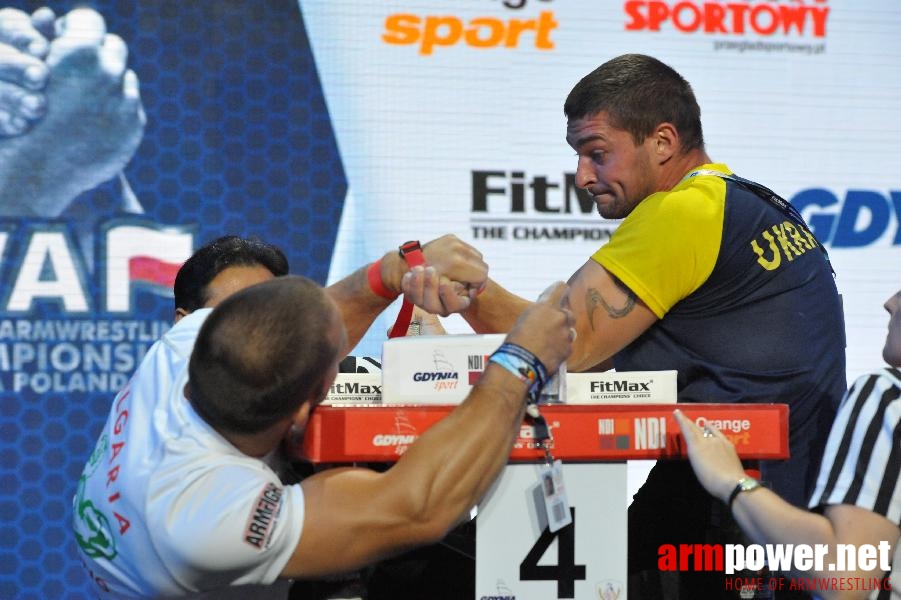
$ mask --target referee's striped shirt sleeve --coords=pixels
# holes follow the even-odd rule
[[[807,506],[811,508],[840,504],[854,505],[884,516],[894,523],[901,523],[901,486],[898,481],[901,470],[901,373],[896,369],[886,369],[860,377],[853,384],[844,398],[832,427],[814,491]]]

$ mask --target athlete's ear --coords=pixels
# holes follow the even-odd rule
[[[301,448],[306,429],[315,407],[312,402],[306,400],[298,409],[290,419],[290,426],[285,436],[285,441],[289,450],[295,451]]]
[[[301,439],[305,431],[310,419],[318,406],[324,401],[334,381],[338,371],[338,364],[337,359],[331,370],[330,375],[323,379],[321,389],[316,391],[303,401],[291,417],[292,422],[289,434],[293,440],[297,441]]]
[[[658,125],[649,137],[649,140],[652,145],[652,151],[658,160],[658,164],[665,162],[678,152],[681,142],[678,131],[672,123],[665,122]]]
[[[183,308],[178,308],[175,310],[174,321],[176,323],[182,318],[191,313],[187,310]]]

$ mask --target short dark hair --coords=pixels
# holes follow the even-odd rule
[[[639,54],[625,54],[606,62],[581,79],[568,95],[564,105],[564,114],[570,121],[592,116],[604,111],[608,114],[613,125],[630,133],[637,145],[643,142],[661,122],[669,122],[675,126],[680,136],[683,151],[702,149],[704,145],[699,106],[689,83],[676,71],[656,58]]]
[[[255,238],[243,238],[233,235],[228,235],[213,240],[196,251],[180,268],[175,279],[174,290],[175,308],[191,312],[203,307],[209,298],[208,285],[223,270],[232,266],[263,266],[277,277],[285,276],[289,270],[287,258],[279,248]]]
[[[262,431],[297,411],[302,403],[323,390],[328,370],[338,359],[344,337],[334,335],[336,323],[341,323],[338,311],[321,286],[306,277],[284,276],[254,285],[228,297],[210,313],[198,334],[189,364],[189,390],[192,406],[211,426],[222,432],[252,434]]]

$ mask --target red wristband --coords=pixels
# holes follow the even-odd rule
[[[367,276],[370,289],[377,295],[388,300],[394,300],[401,294],[398,292],[393,292],[386,288],[382,279],[380,268],[381,264],[381,258],[369,265],[367,272]]]

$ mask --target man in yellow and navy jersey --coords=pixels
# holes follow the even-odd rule
[[[613,58],[582,79],[571,91],[563,108],[568,119],[567,140],[577,153],[576,183],[591,194],[602,217],[623,220],[607,244],[596,251],[570,279],[569,303],[576,317],[577,337],[568,365],[569,370],[677,370],[679,402],[784,402],[790,404],[790,460],[759,464],[763,481],[789,501],[803,507],[810,492],[835,410],[845,390],[844,327],[840,301],[827,255],[792,206],[765,188],[734,175],[726,165],[713,162],[705,150],[698,105],[688,82],[671,68],[653,57],[632,54]],[[657,561],[661,544],[716,543],[734,529],[728,510],[704,493],[686,462],[666,461],[655,466],[629,509],[629,598],[697,598],[738,597],[738,591],[726,593],[717,573],[681,573],[678,597],[673,590],[638,587],[638,581],[658,580]],[[492,281],[463,315],[478,332],[506,331],[528,303]]]

